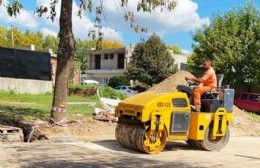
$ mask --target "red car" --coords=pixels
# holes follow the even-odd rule
[[[258,93],[240,93],[235,99],[234,103],[238,108],[243,109],[247,111],[253,112],[260,113],[260,94]]]

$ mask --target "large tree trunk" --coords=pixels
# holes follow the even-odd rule
[[[72,0],[63,0],[61,1],[60,26],[60,30],[59,34],[60,40],[58,48],[57,57],[57,64],[56,79],[55,84],[53,101],[52,105],[50,123],[60,125],[65,125],[66,123],[66,119],[67,113],[66,109],[67,105],[67,98],[68,84],[70,68],[72,63],[75,51],[75,41],[74,36],[72,30]]]

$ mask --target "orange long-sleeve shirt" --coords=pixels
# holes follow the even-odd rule
[[[203,86],[210,86],[211,88],[216,87],[217,87],[217,80],[215,72],[213,68],[211,66],[209,69],[205,71],[203,76],[202,78],[204,81]]]

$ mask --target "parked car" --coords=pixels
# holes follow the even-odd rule
[[[234,103],[238,108],[243,109],[247,111],[253,112],[260,113],[260,93],[248,93],[242,92],[244,93],[240,93],[235,99]]]
[[[122,93],[124,93],[129,96],[132,96],[138,93],[138,91],[132,90],[130,86],[124,85],[120,85],[122,86],[118,86],[114,89]]]
[[[90,84],[99,85],[99,82],[94,80],[84,80],[83,79],[82,84]]]

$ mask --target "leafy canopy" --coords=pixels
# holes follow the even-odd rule
[[[138,80],[138,81],[148,85],[151,86],[160,82],[166,78],[170,75],[177,71],[177,66],[173,64],[175,63],[173,58],[168,51],[166,46],[157,35],[152,35],[146,42],[142,42],[138,43],[134,49],[131,59],[128,65],[125,73],[126,75],[129,79]]]
[[[113,40],[103,40],[102,43],[102,49],[106,49],[119,48],[124,47],[124,46],[121,42]]]
[[[222,15],[218,13],[218,14],[211,19],[210,25],[206,26],[206,25],[202,28],[197,30],[193,35],[194,42],[193,47],[195,54],[193,54],[191,58],[191,62],[195,65],[199,65],[204,57],[210,57],[213,61],[213,65],[218,73],[224,73],[225,76],[224,79],[226,83],[231,84],[242,83],[246,81],[251,83],[255,85],[260,85],[260,10],[255,6],[251,3],[247,3],[245,6],[234,9]],[[194,74],[197,74],[199,70],[198,66],[192,66],[191,69]]]
[[[0,46],[3,47],[7,47],[22,48],[27,47],[32,44],[34,44],[36,49],[36,50],[40,50],[44,49],[42,47],[41,41],[43,38],[43,36],[41,32],[35,32],[37,33],[30,32],[28,29],[26,32],[22,32],[15,28],[12,29],[12,30],[4,28],[5,27],[0,27]],[[11,35],[13,32],[13,44],[11,39],[12,39]]]
[[[173,51],[173,53],[178,54],[183,54],[178,45],[167,45],[167,47],[168,49]]]

